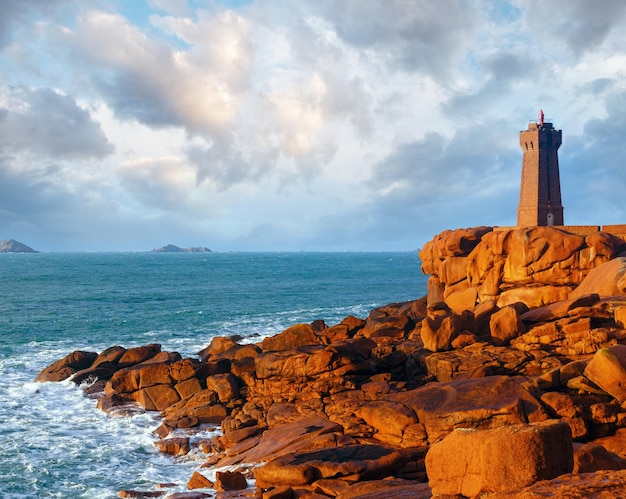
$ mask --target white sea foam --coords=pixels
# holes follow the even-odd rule
[[[20,375],[14,372],[8,383],[0,385],[0,478],[3,484],[3,497],[83,497],[106,498],[115,497],[120,489],[136,488],[148,490],[163,482],[177,482],[181,491],[196,465],[192,460],[175,460],[158,452],[154,444],[155,437],[151,433],[159,422],[155,414],[144,413],[125,418],[111,418],[95,407],[95,401],[85,397],[81,389],[70,382],[46,383],[19,382]]]
[[[95,407],[95,401],[84,396],[82,390],[69,381],[58,383],[36,383],[32,381],[38,372],[49,363],[77,349],[100,351],[112,345],[101,338],[99,342],[82,345],[59,339],[27,343],[23,355],[0,359],[0,370],[3,374],[0,389],[0,480],[7,489],[3,497],[82,497],[105,498],[115,497],[120,489],[153,490],[159,483],[172,482],[178,485],[171,491],[184,491],[188,479],[206,457],[195,450],[183,458],[174,458],[159,453],[154,444],[153,429],[160,423],[155,414],[139,413],[131,417],[120,418],[110,417]],[[320,317],[331,324],[350,314],[360,316],[360,307],[329,309],[297,310],[226,320],[193,334],[161,330],[146,331],[136,344],[144,344],[154,339],[162,339],[163,350],[178,351],[184,356],[192,356],[209,344],[213,335],[241,335],[243,343],[259,341],[299,322],[309,322]],[[190,435],[192,441],[213,436],[218,429],[208,428]],[[201,469],[202,473],[214,480],[216,470]]]

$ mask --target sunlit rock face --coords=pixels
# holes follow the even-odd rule
[[[532,308],[563,300],[583,281],[592,270],[615,258],[626,249],[625,241],[617,235],[598,231],[583,236],[563,228],[546,227],[502,228],[479,227],[442,232],[426,244],[420,252],[423,271],[430,276],[429,290],[438,290],[443,300],[454,311],[470,310],[477,304],[493,299],[500,307],[517,302],[522,302]],[[615,286],[589,286],[578,294],[597,292],[602,296],[610,296],[619,290],[619,280],[624,273],[622,264],[614,262],[615,267],[605,272],[617,275]],[[610,279],[604,274],[598,281],[605,282]]]
[[[351,316],[332,326],[321,320],[294,325],[255,344],[240,344],[236,338],[215,337],[193,359],[162,350],[158,343],[128,348],[114,346],[100,353],[77,351],[43,369],[36,381],[59,381],[70,378],[98,400],[99,407],[115,415],[131,414],[138,408],[159,412],[162,422],[155,432],[157,449],[169,455],[206,454],[203,468],[230,466],[234,474],[209,480],[200,469],[190,478],[188,488],[238,489],[247,486],[246,478],[256,478],[256,489],[245,493],[257,497],[367,497],[371,499],[406,496],[420,498],[440,494],[462,497],[522,497],[520,490],[554,492],[554,497],[586,497],[574,494],[577,488],[609,497],[626,484],[626,476],[620,470],[626,463],[626,301],[624,239],[598,230],[583,235],[552,227],[501,229],[480,227],[440,233],[420,251],[424,271],[430,273],[426,296],[404,303],[393,303],[373,310],[364,319]],[[221,431],[209,438],[199,438],[193,433],[209,425],[219,426]]]

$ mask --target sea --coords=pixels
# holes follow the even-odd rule
[[[331,326],[351,314],[365,319],[372,309],[393,302],[413,300],[426,294],[426,282],[416,252],[296,253],[0,253],[0,498],[116,498],[120,490],[158,491],[159,484],[170,484],[169,492],[185,492],[187,481],[207,457],[195,452],[179,459],[157,452],[153,431],[160,423],[156,413],[142,411],[123,417],[108,415],[96,408],[96,402],[71,382],[35,383],[34,379],[43,368],[75,350],[99,352],[115,344],[130,348],[151,343],[160,343],[163,350],[179,352],[183,357],[193,357],[216,336],[240,336],[242,342],[257,342],[292,325],[321,319]],[[207,427],[198,436],[209,436],[220,429]],[[214,470],[202,470],[210,478]]]

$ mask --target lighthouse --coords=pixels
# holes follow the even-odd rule
[[[520,200],[518,208],[517,226],[543,226],[564,225],[563,212],[561,197],[558,155],[558,150],[562,142],[562,132],[553,128],[552,123],[545,122],[543,110],[540,110],[538,122],[529,123],[528,129],[520,132],[520,144],[523,151],[521,184],[520,191]]]

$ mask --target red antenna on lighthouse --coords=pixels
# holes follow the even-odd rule
[[[543,126],[544,122],[544,113],[542,109],[540,109],[539,116],[539,125],[540,127]]]

